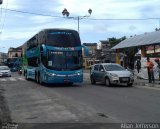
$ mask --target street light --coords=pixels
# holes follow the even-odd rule
[[[70,13],[68,11],[65,7],[63,11],[62,10],[62,15],[65,16],[67,16],[68,17]]]
[[[77,18],[78,22],[78,34],[79,32],[79,20],[84,19],[82,18],[89,17],[91,15],[92,11],[92,9],[89,9],[88,11],[89,15],[82,16],[78,16]],[[69,13],[70,14],[66,8],[64,8],[63,12],[62,10],[62,15],[68,17],[69,17]]]
[[[0,52],[0,62],[4,62],[4,56],[5,56],[3,52]],[[0,50],[4,48],[6,47],[0,47]]]

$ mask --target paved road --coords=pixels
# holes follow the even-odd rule
[[[106,87],[99,84],[95,85],[91,85],[86,79],[83,84],[79,84],[72,86],[59,86],[55,85],[46,87],[47,86],[41,86],[33,81],[27,81],[22,77],[15,74],[12,78],[0,78],[0,85],[1,93],[3,93],[10,111],[6,111],[10,115],[13,122],[32,123],[38,123],[67,122],[87,122],[91,123],[96,122],[102,122],[106,123],[117,122],[115,123],[124,122],[160,122],[160,90],[156,90],[134,87]]]

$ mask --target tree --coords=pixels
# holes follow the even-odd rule
[[[109,38],[108,39],[111,46],[112,47],[113,47],[122,41],[126,39],[125,35],[124,37],[117,39],[115,37]]]
[[[160,31],[160,27],[159,29],[157,28],[155,28],[155,31]]]

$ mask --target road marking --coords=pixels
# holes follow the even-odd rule
[[[22,78],[16,78],[23,81],[26,79]]]
[[[9,77],[5,78],[0,78],[1,83],[2,82],[11,81],[25,81],[25,79],[20,77],[16,78],[12,77]]]
[[[0,81],[8,81],[4,78],[0,78]]]
[[[16,81],[16,79],[12,77],[7,79],[11,80],[9,81]]]

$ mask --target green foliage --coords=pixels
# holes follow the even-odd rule
[[[28,64],[27,58],[26,55],[23,55],[22,60],[22,65],[24,66]]]
[[[111,46],[112,47],[113,47],[122,41],[126,39],[125,35],[124,37],[117,39],[114,37],[108,39]]]

